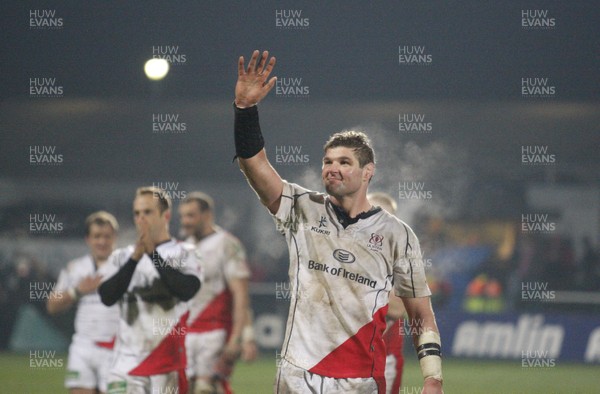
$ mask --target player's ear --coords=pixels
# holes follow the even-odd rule
[[[171,215],[171,211],[172,210],[168,209],[164,212],[165,219],[168,221],[170,221],[171,217],[172,213]]]
[[[374,163],[367,163],[363,168],[363,181],[368,182],[370,182],[371,178],[374,176],[375,172],[375,167]]]

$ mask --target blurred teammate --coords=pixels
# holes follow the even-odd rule
[[[66,379],[65,384],[71,394],[92,394],[106,392],[106,382],[108,369],[112,360],[112,349],[118,326],[118,308],[103,305],[97,290],[106,268],[106,262],[115,247],[118,225],[114,216],[107,212],[99,211],[88,216],[85,222],[85,241],[89,249],[89,254],[69,262],[61,272],[56,285],[47,302],[47,309],[50,315],[65,311],[77,304],[77,309],[74,323],[75,330],[69,350]]]
[[[188,360],[188,376],[192,383],[192,394],[231,393],[228,381],[234,363],[242,351],[242,334],[247,323],[249,303],[248,288],[249,270],[247,266],[244,248],[238,239],[214,223],[214,200],[203,192],[191,192],[179,207],[180,220],[183,233],[187,237],[186,241],[196,246],[195,253],[203,272],[204,282],[201,290],[188,303],[190,311],[186,341],[186,348]],[[244,348],[252,354],[253,338],[245,338]]]
[[[109,261],[113,274],[100,285],[99,292],[104,305],[115,305],[118,301],[120,316],[119,329],[115,346],[114,362],[109,373],[108,394],[169,393],[187,393],[187,382],[185,371],[186,360],[184,341],[186,331],[187,301],[195,295],[200,286],[198,267],[192,252],[170,236],[169,223],[171,216],[171,200],[162,190],[154,187],[145,187],[137,189],[133,205],[134,220],[139,237],[136,244],[114,252]]]
[[[281,179],[268,161],[258,119],[257,103],[275,86],[276,77],[268,79],[275,63],[274,57],[267,63],[268,53],[255,51],[246,70],[243,57],[239,58],[234,107],[235,113],[234,132],[236,151],[240,167],[248,181],[272,215],[288,243],[290,255],[289,271],[292,297],[280,363],[274,388],[277,393],[335,392],[370,393],[385,393],[385,347],[382,337],[388,305],[389,292],[393,289],[402,299],[411,322],[416,323],[414,338],[424,378],[424,393],[442,393],[441,349],[440,340],[430,301],[431,293],[426,282],[418,239],[409,226],[380,208],[373,207],[366,198],[368,185],[375,172],[374,154],[366,134],[355,132],[336,133],[325,143],[321,177],[327,194],[311,191]]]
[[[403,323],[402,318],[406,311],[405,310],[401,298],[395,295],[393,291],[390,291],[388,309],[386,316],[386,329],[383,335],[383,339],[386,346],[386,364],[385,369],[386,393],[398,394],[400,390],[404,363],[403,352]],[[380,207],[389,213],[395,215],[397,207],[396,201],[391,196],[386,193],[380,192],[375,192],[367,194],[367,198],[371,204]]]

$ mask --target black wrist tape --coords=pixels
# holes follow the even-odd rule
[[[439,344],[435,343],[427,343],[420,345],[417,349],[418,360],[419,359],[420,359],[427,356],[434,355],[442,357],[441,356],[441,347]]]
[[[251,158],[263,149],[264,145],[264,140],[261,132],[257,107],[254,106],[242,109],[238,108],[234,103],[235,118],[234,123],[234,135],[236,151],[236,156],[245,159]]]

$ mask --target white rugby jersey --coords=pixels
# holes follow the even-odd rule
[[[119,329],[115,346],[115,368],[129,374],[145,376],[177,370],[185,367],[184,336],[186,332],[187,304],[169,293],[149,256],[145,254],[138,262],[126,292],[118,302],[120,315]],[[201,279],[198,265],[195,260],[191,246],[172,240],[158,245],[156,249],[165,262],[183,273],[196,275]],[[131,246],[115,251],[109,260],[113,275],[127,262],[134,250],[134,246]]]
[[[250,274],[246,261],[246,256],[244,248],[238,239],[223,229],[216,227],[216,232],[197,242],[194,253],[203,275],[203,280],[201,289],[188,303],[190,314],[188,322],[188,332],[204,332],[219,329],[230,331],[233,323],[232,296],[227,284],[229,280],[249,278]],[[187,241],[192,244],[196,241],[191,236]]]
[[[97,291],[79,297],[74,323],[75,331],[73,337],[73,341],[94,343],[100,346],[109,347],[109,343],[113,342],[118,328],[119,320],[119,316],[118,307],[115,305],[108,307],[103,304]],[[107,276],[108,262],[102,265],[97,269],[96,265],[91,255],[86,255],[71,261],[67,265],[60,273],[55,288],[55,290],[59,296],[66,293],[68,289],[76,287],[85,277],[98,275]]]
[[[288,243],[290,260],[289,272],[291,293],[291,301],[282,353],[282,358],[299,367],[320,375],[336,378],[360,378],[373,377],[379,380],[383,378],[385,366],[385,347],[382,339],[389,293],[393,286],[397,295],[405,297],[423,297],[431,294],[427,284],[418,238],[408,225],[383,210],[344,228],[339,222],[328,196],[285,181],[279,209],[274,218],[278,228],[285,236]]]

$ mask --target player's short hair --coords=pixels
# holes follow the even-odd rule
[[[85,236],[90,236],[91,226],[95,224],[99,226],[109,225],[115,233],[118,232],[119,228],[118,221],[113,215],[108,212],[104,211],[98,211],[91,214],[86,218],[85,223]]]
[[[136,196],[146,195],[150,195],[158,201],[159,210],[161,214],[168,210],[170,210],[172,206],[172,202],[170,196],[164,190],[154,186],[144,186],[146,187],[141,187],[136,190]]]
[[[370,163],[375,163],[375,155],[369,138],[364,132],[350,130],[334,133],[325,144],[323,148],[324,152],[325,152],[329,149],[337,147],[345,147],[353,149],[354,152],[359,162],[361,168]]]
[[[201,212],[210,211],[214,211],[214,201],[212,197],[205,193],[200,191],[194,191],[187,194],[186,198],[181,203],[184,204],[195,202],[198,206]]]
[[[367,195],[367,199],[372,203],[376,205],[383,204],[389,205],[392,208],[393,212],[389,212],[394,215],[397,209],[397,204],[393,197],[388,194],[384,192],[374,192]]]

